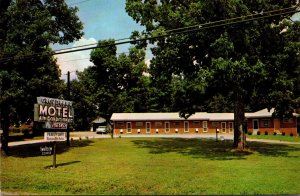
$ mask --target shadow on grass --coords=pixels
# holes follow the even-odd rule
[[[56,163],[56,167],[66,166],[77,163],[80,163],[82,161],[72,161],[70,162],[63,163],[57,164]],[[45,169],[49,169],[53,168],[53,165],[48,165],[50,166],[46,166]]]
[[[279,144],[272,143],[254,142],[248,142],[248,144],[250,148],[253,152],[256,152],[264,156],[279,157],[284,157],[297,158],[300,156],[293,156],[289,155],[289,152],[293,152],[296,151],[300,152],[300,145],[298,144],[293,145]]]
[[[232,147],[233,143],[233,140],[228,140],[216,142],[217,141],[206,139],[194,139],[172,138],[162,138],[158,139],[150,139],[152,140],[145,139],[135,140],[131,141],[138,147],[141,148],[145,148],[149,149],[149,153],[153,154],[174,153],[178,153],[184,155],[190,156],[196,158],[204,158],[212,160],[239,160],[246,159],[247,156],[252,154],[256,152],[264,156],[273,156],[275,157],[280,156],[289,157],[289,152],[295,151],[299,151],[300,148],[295,147],[287,145],[277,144],[271,144],[256,142],[248,142],[250,148],[251,149],[243,152],[237,151]]]
[[[18,141],[24,141],[29,139],[33,139],[35,137],[32,135],[25,136],[23,135],[18,135],[20,136],[16,135],[18,136],[9,136],[9,142]]]
[[[44,142],[42,143],[28,144],[16,146],[9,147],[8,156],[19,157],[24,158],[31,157],[42,156],[41,147],[45,147],[45,146],[49,147],[53,147],[53,143],[48,142]],[[68,147],[66,146],[66,142],[57,142],[56,147],[56,152],[57,154],[61,154],[68,151],[73,148],[81,147],[85,147],[90,145],[95,142],[89,140],[77,140],[73,141],[70,141],[70,147]],[[50,155],[44,155],[47,156],[52,156]]]

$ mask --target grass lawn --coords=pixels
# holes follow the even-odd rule
[[[293,136],[294,137],[287,135],[284,136],[280,135],[247,135],[247,138],[255,139],[259,139],[276,140],[280,141],[295,142],[300,142],[300,138],[298,135],[297,137]]]
[[[66,149],[63,143],[58,144],[57,168],[51,170],[52,156],[40,156],[40,145],[35,145],[11,148],[11,153],[9,157],[1,157],[1,190],[7,192],[49,194],[112,194],[116,195],[121,194],[239,194],[300,194],[300,177],[299,173],[300,167],[300,145],[271,144],[256,142],[249,142],[251,151],[244,153],[238,153],[231,149],[232,141],[216,142],[214,140],[200,139],[160,138],[117,138],[113,139],[99,139],[72,141],[70,148]]]

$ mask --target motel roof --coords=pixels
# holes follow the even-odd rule
[[[275,111],[273,107],[271,110],[269,110],[266,108],[267,109],[260,110],[256,112],[252,113],[245,113],[245,117],[248,118],[259,118],[272,117],[272,115],[274,112]]]
[[[179,112],[171,112],[169,113],[113,113],[112,117],[111,118],[112,121],[153,121],[166,120],[164,121],[173,120],[185,120],[179,116]],[[200,120],[219,121],[233,121],[234,119],[234,113],[214,113],[200,112],[196,112],[196,113],[190,116],[187,120]],[[256,112],[250,113],[245,113],[245,117],[248,118],[267,118],[271,117],[274,112],[274,107],[270,110],[266,109],[260,110]],[[294,113],[293,115],[297,117],[299,114]]]
[[[172,112],[170,113],[113,113],[112,117],[111,118],[112,121],[133,121],[131,120],[137,121],[150,120],[148,121],[157,120],[182,120],[182,118],[180,117],[178,112]],[[201,114],[197,116],[204,118],[206,116]],[[192,119],[192,115],[190,118]]]
[[[112,117],[111,118],[112,121],[158,121],[162,120],[166,121],[171,120],[169,121],[180,120],[185,120],[179,116],[179,112],[171,112],[169,113],[113,113]],[[193,121],[199,120],[220,121],[233,121],[234,119],[234,113],[214,113],[200,112],[196,112],[196,113],[190,116],[187,120],[195,120]],[[274,112],[274,108],[270,109],[272,110],[264,109],[260,110],[256,112],[250,113],[245,113],[245,118],[270,118]],[[293,112],[293,116],[298,117],[300,116],[299,114]]]
[[[228,120],[233,121],[234,119],[234,113],[207,113],[208,117],[209,115],[209,120],[212,121],[230,121]]]
[[[184,119],[180,117],[178,112],[172,112],[170,113],[113,113],[112,117],[111,118],[112,121],[142,121],[149,120],[147,121],[162,120],[182,120]],[[188,120],[209,120],[211,121],[232,120],[235,118],[234,117],[233,113],[213,113],[201,112],[197,112],[189,117]]]

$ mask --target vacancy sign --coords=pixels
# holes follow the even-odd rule
[[[44,135],[44,140],[47,141],[65,141],[66,139],[66,132],[45,132]]]

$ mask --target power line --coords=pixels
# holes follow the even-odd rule
[[[82,0],[84,1],[74,2],[76,3],[71,3],[69,6],[77,5],[83,3],[88,2],[86,1],[91,1],[89,0]]]
[[[278,9],[279,10],[275,10],[264,12],[253,14],[251,14],[243,16],[236,17],[228,19],[226,19],[215,21],[210,22],[200,25],[203,26],[215,24],[221,23],[230,20],[242,19],[250,17],[260,16],[273,13],[276,12],[284,11],[292,9],[297,8],[297,6],[291,6],[293,7]],[[179,28],[175,29],[167,30],[164,32],[170,32],[178,30],[183,30],[191,28],[194,28],[199,26],[199,24],[195,25],[194,25],[186,27]],[[297,12],[296,10],[295,12]]]
[[[227,19],[211,22],[186,27],[169,30],[169,34],[164,32],[164,34],[156,36],[147,37],[148,35],[150,34],[145,34],[146,38],[142,38],[133,40],[129,40],[130,38],[123,38],[118,40],[127,40],[127,41],[117,42],[110,44],[97,45],[97,46],[83,48],[71,50],[61,49],[63,50],[53,51],[55,52],[50,55],[55,55],[76,52],[86,50],[88,50],[116,45],[120,45],[124,44],[133,43],[141,41],[145,41],[155,39],[186,33],[191,33],[197,31],[224,26],[232,25],[251,21],[274,17],[275,16],[279,16],[293,13],[297,13],[300,12],[300,10],[294,10],[290,11],[286,11],[281,13],[268,15],[266,16],[254,17],[252,16],[263,15],[261,14],[248,15],[234,18]],[[17,58],[26,58],[36,56],[41,56],[46,54],[42,54],[36,53],[34,54],[28,55],[24,55]],[[289,9],[295,8],[295,6],[292,7],[268,12],[265,12],[264,14],[276,12]],[[6,58],[0,59],[0,61],[4,62],[10,59],[15,58],[13,57],[8,57]],[[80,46],[71,48],[70,49],[76,48],[83,47],[85,46]],[[183,29],[185,31],[177,31]],[[245,18],[250,17],[252,18],[247,19]],[[96,44],[88,44],[90,45],[94,45]],[[241,20],[236,20],[238,19],[243,19]]]
[[[60,63],[67,62],[78,61],[83,60],[87,60],[91,58],[89,57],[85,58],[81,58],[68,60],[62,61],[60,61]],[[129,54],[129,50],[128,52],[120,52],[116,53],[117,55],[124,54]],[[150,51],[150,48],[146,48],[148,49],[145,49],[145,51]]]
[[[97,42],[95,43],[88,44],[77,46],[71,47],[62,49],[54,50],[54,52],[56,52],[68,50],[76,48],[80,48],[88,46],[97,45],[98,43]],[[120,38],[122,39],[113,40],[115,41],[119,41],[131,39],[129,38]]]
[[[200,26],[204,27],[204,26],[216,24],[228,21],[229,20],[243,19],[243,18],[259,16],[267,14],[270,14],[275,12],[284,11],[296,8],[298,6],[292,6],[292,7],[275,10],[259,13],[236,17],[228,19],[226,19],[215,21],[210,22],[199,25],[200,24],[184,27],[172,29],[166,30],[162,32],[164,33],[168,33],[170,32],[183,30],[187,29],[196,28]],[[92,43],[90,44],[82,45],[80,46],[72,47],[56,50],[53,51],[55,52],[72,49],[77,48],[78,48],[95,45],[98,43]],[[115,40],[114,41],[130,40],[130,37],[127,38],[123,38]],[[143,34],[144,36],[151,35],[150,33],[146,33],[148,34]],[[298,11],[291,11],[296,13]]]
[[[184,31],[180,31],[168,34],[161,35],[150,37],[142,38],[134,40],[130,40],[111,44],[107,44],[90,47],[72,50],[67,51],[63,51],[55,52],[55,55],[81,51],[86,50],[96,49],[96,48],[112,46],[113,45],[118,45],[143,41],[165,37],[166,37],[178,34],[193,32],[202,30],[207,29],[213,28],[230,25],[247,22],[255,20],[258,20],[272,17],[277,16],[283,15],[291,13],[295,13],[300,12],[300,11],[291,11],[287,12],[265,16],[247,19],[239,21],[235,21],[231,22],[230,19],[226,20],[222,20],[225,22],[229,21],[226,23],[216,24],[212,26],[208,26],[207,27],[208,23],[201,25],[193,26],[195,27]]]

